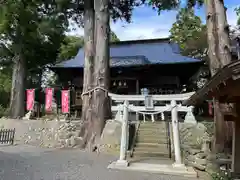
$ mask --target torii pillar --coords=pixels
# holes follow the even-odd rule
[[[185,166],[182,161],[181,153],[180,142],[179,124],[178,119],[178,113],[176,100],[172,100],[171,103],[172,110],[171,111],[172,124],[173,134],[174,153],[175,155],[175,161],[173,165],[175,167],[184,168]]]

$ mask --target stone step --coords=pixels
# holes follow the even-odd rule
[[[146,139],[170,139],[168,138],[170,137],[165,134],[144,134],[138,133],[137,136],[137,138]]]
[[[166,134],[162,135],[158,135],[144,134],[138,134],[137,137],[139,139],[144,140],[148,141],[146,140],[151,140],[156,139],[156,140],[160,139],[161,140],[166,140],[164,139],[168,140],[169,139],[168,136],[164,135]]]
[[[153,124],[155,123],[151,124],[147,124],[141,123],[139,127],[150,128],[166,128],[167,127],[166,124]]]
[[[143,126],[139,126],[139,130],[143,130],[148,131],[152,130],[153,131],[158,131],[165,130],[163,131],[169,130],[165,127],[161,127],[155,126],[156,127],[146,126],[147,127]]]
[[[140,126],[141,125],[165,125],[167,123],[165,122],[155,122],[157,121],[153,122],[149,121],[150,122],[141,122]]]
[[[138,132],[143,133],[150,133],[148,132],[153,133],[166,133],[169,131],[167,129],[163,128],[156,129],[150,128],[140,128],[139,127]]]
[[[155,147],[151,146],[153,147],[136,146],[134,149],[134,151],[139,152],[169,152],[169,150],[167,146],[167,144],[162,144],[162,146]]]
[[[135,146],[135,148],[141,148],[139,147],[144,148],[154,148],[152,149],[157,148],[168,148],[168,145],[166,144],[152,143],[136,143]]]
[[[168,144],[169,140],[166,138],[157,138],[159,139],[154,138],[140,137],[142,138],[137,137],[136,139],[136,143],[145,143],[160,144]]]
[[[158,137],[154,136],[150,135],[151,136],[146,136],[138,135],[137,138],[139,140],[148,142],[146,141],[152,141],[153,140],[158,141],[159,139],[159,142],[166,141],[168,141],[170,139],[166,136],[156,136]]]
[[[146,126],[148,127],[142,126],[143,127],[139,126],[139,130],[142,131],[167,131],[169,130],[165,127],[154,127]]]
[[[168,158],[170,157],[169,152],[147,152],[135,151],[137,152],[133,152],[133,157],[146,157],[150,158],[148,157],[157,158]]]
[[[161,136],[167,136],[168,134],[168,132],[164,131],[138,131],[138,134],[141,135],[146,135]]]
[[[148,121],[143,122],[145,121],[141,121],[141,124],[165,124],[167,122],[163,121],[154,121],[156,122]]]

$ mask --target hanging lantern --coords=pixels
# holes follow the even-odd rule
[[[124,86],[128,85],[126,84],[128,83],[124,82]]]
[[[122,86],[122,84],[120,80],[119,82],[119,86]]]
[[[116,82],[114,80],[113,85],[114,86],[116,86]]]

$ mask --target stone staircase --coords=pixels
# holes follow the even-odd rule
[[[137,157],[156,158],[171,158],[170,151],[171,153],[170,141],[168,133],[168,130],[166,122],[161,121],[163,122],[141,122],[140,124],[137,132],[135,145],[133,151],[133,158]]]

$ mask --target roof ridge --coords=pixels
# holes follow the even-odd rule
[[[154,38],[152,39],[148,39],[132,40],[127,40],[121,41],[111,42],[110,45],[119,45],[132,44],[147,43],[151,43],[164,42],[171,43],[170,40],[170,38]]]

